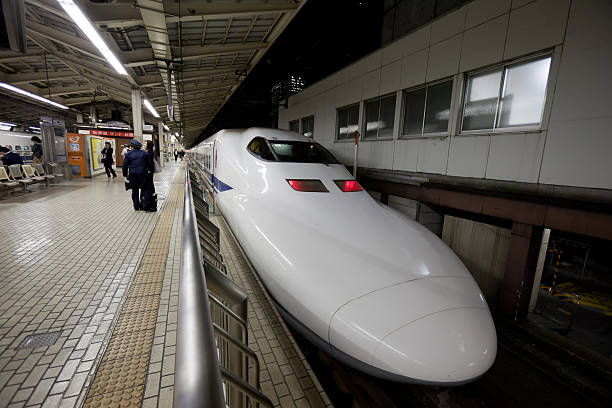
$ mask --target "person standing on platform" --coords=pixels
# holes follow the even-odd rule
[[[13,152],[9,149],[5,147],[0,147],[0,155],[2,162],[3,166],[8,166],[16,164],[18,164],[22,165],[23,161],[20,155]]]
[[[175,160],[176,163],[179,154],[177,150],[175,148],[174,152],[174,156]]]
[[[181,161],[183,161],[185,153],[186,152],[182,149],[179,153],[179,155],[181,159]]]
[[[44,160],[43,157],[42,141],[39,137],[35,136],[33,136],[30,141],[34,142],[34,143],[31,149],[33,157],[31,162],[38,164],[42,164]]]
[[[110,180],[111,174],[114,180],[117,176],[112,166],[114,161],[113,156],[113,149],[110,142],[105,142],[105,146],[101,153],[102,157],[102,161],[104,165],[107,176]]]
[[[157,197],[155,192],[154,181],[154,170],[151,170],[145,178],[145,183],[143,189],[151,192],[151,202],[148,211],[157,211]],[[153,141],[146,141],[146,153],[150,155],[153,166],[155,170],[155,166],[156,168],[154,149],[154,145]]]
[[[153,172],[153,166],[152,155],[146,152],[141,150],[142,144],[136,140],[132,140],[130,143],[132,150],[127,153],[124,160],[122,168],[123,176],[127,180],[132,191],[132,197],[133,205],[135,210],[156,211],[151,209],[152,199],[152,191],[145,187],[147,175]]]
[[[123,149],[121,153],[122,157],[125,158],[125,156],[128,152],[129,151],[127,143],[126,145],[123,145]]]

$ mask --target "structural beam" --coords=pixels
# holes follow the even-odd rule
[[[183,47],[181,59],[177,54],[172,57],[172,61],[177,62],[181,60],[191,60],[206,57],[230,54],[240,52],[259,50],[267,48],[268,43],[239,43],[235,44],[217,44],[202,46],[189,46]],[[171,59],[170,56],[158,55],[150,50],[138,50],[136,51],[124,51],[121,55],[125,66],[130,67],[141,66],[154,64],[158,61],[167,61]],[[156,49],[152,39],[154,50]]]

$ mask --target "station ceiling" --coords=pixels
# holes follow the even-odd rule
[[[96,101],[114,101],[130,105],[132,88],[140,89],[172,131],[182,130],[187,144],[196,139],[307,0],[184,0],[180,1],[132,0],[74,0],[94,25],[128,72],[128,76],[118,74],[67,15],[56,0],[25,0],[27,50],[25,54],[0,50],[0,82],[5,82],[73,108],[78,108]],[[168,120],[167,111],[169,82],[172,86],[172,95],[175,123]],[[0,104],[0,115],[7,121],[6,113]]]

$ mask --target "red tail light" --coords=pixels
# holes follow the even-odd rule
[[[302,179],[288,179],[287,181],[294,190],[304,192],[328,192],[327,188],[324,185],[320,180]]]
[[[362,191],[363,189],[356,180],[334,180],[334,181],[339,188],[344,192],[349,192]]]

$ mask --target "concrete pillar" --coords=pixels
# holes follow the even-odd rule
[[[527,316],[540,248],[542,238],[543,228],[514,222],[512,228],[505,272],[500,290],[499,299],[499,307],[500,311],[504,316],[516,320]]]
[[[76,113],[76,122],[79,123],[83,123],[83,114],[81,113]]]
[[[530,303],[529,307],[529,311],[533,311],[536,305],[544,266],[550,235],[551,230],[547,228],[544,228],[540,247],[534,280],[532,290]]]
[[[95,125],[97,122],[97,112],[95,106],[91,106],[90,109],[90,119],[91,123]]]
[[[164,151],[164,130],[163,123],[160,119],[160,121],[158,121],[158,129],[159,155],[159,163],[162,168],[164,167],[163,153]]]
[[[133,126],[134,136],[135,139],[142,143],[143,139],[143,124],[142,105],[142,101],[141,94],[139,89],[132,89],[131,97],[132,101]]]

